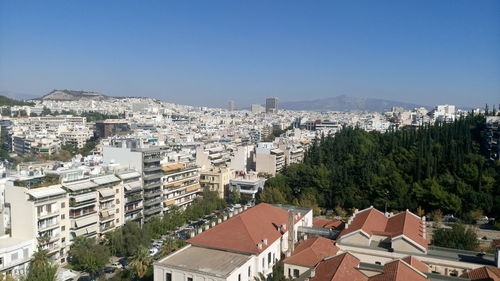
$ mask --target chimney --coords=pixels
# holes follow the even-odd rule
[[[294,250],[295,241],[294,222],[294,213],[291,211],[289,211],[288,214],[288,227],[287,225],[288,233],[288,249],[287,256],[291,256]]]

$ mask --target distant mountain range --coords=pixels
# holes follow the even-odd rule
[[[103,100],[112,99],[114,98],[99,93],[93,92],[82,91],[66,90],[54,90],[38,99],[41,100],[66,101],[90,100]]]
[[[384,112],[389,110],[395,106],[407,109],[412,109],[418,107],[427,107],[422,105],[374,98],[364,98],[352,97],[344,95],[339,96],[306,101],[300,101],[284,102],[280,103],[279,108],[291,110],[321,111],[359,111]]]

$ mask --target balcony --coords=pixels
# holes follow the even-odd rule
[[[70,218],[73,219],[77,219],[90,215],[97,213],[97,211],[96,210],[92,210],[94,211],[83,213],[71,215],[70,213]]]
[[[162,195],[162,193],[163,193],[161,189],[157,189],[159,190],[155,190],[151,192],[145,192],[144,194],[144,198],[149,198]]]
[[[104,225],[100,226],[100,232],[103,233],[111,230],[115,228],[115,225],[113,224],[109,224],[111,225]]]
[[[135,195],[129,196],[125,198],[125,204],[135,202],[142,200],[143,200],[143,198],[141,194],[137,194]]]
[[[153,165],[151,166],[144,166],[143,171],[147,172],[150,171],[155,171],[161,169],[161,166],[159,165]]]
[[[151,200],[144,201],[144,206],[150,206],[161,203],[162,201],[161,197],[156,198]]]
[[[161,213],[162,209],[160,205],[159,207],[149,208],[151,209],[144,210],[144,214],[147,215],[151,215],[159,213]]]
[[[55,228],[57,228],[59,226],[58,222],[53,223],[40,225],[38,225],[38,231],[42,231],[49,230]]]
[[[144,183],[144,189],[149,189],[161,186],[161,181],[153,181],[155,182],[150,182]]]
[[[48,218],[54,216],[56,216],[60,214],[60,210],[58,209],[56,210],[54,210],[50,212],[42,212],[37,214],[38,218],[41,219]]]
[[[158,156],[146,157],[143,158],[143,162],[146,163],[159,162],[161,161],[161,157],[159,154]]]
[[[140,206],[136,206],[133,208],[125,208],[125,213],[127,213],[127,214],[141,211],[143,208],[143,207],[141,204]]]
[[[115,219],[115,214],[110,214],[106,216],[102,216],[101,215],[100,220],[101,223],[113,220]]]
[[[102,210],[100,211],[113,209],[117,206],[114,204],[109,204],[105,205],[100,205],[100,210]]]
[[[161,173],[154,173],[150,174],[144,174],[143,179],[145,180],[149,180],[161,178],[164,175]]]

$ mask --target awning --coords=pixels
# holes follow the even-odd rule
[[[66,193],[66,191],[61,188],[57,187],[58,188],[47,189],[49,190],[32,191],[28,191],[28,194],[37,199],[45,198],[47,197],[61,195]]]
[[[98,185],[90,181],[86,180],[86,181],[77,182],[73,183],[63,183],[63,186],[70,190],[70,191],[74,192],[86,189],[89,189],[97,187]]]
[[[136,190],[134,189],[139,189],[143,186],[142,185],[141,181],[134,181],[136,182],[129,183],[124,185],[125,190],[127,191]]]
[[[103,197],[110,197],[115,195],[115,194],[114,190],[109,188],[104,188],[106,189],[102,189],[98,190],[99,194]]]
[[[93,182],[99,185],[102,185],[111,183],[120,181],[120,179],[113,175],[108,175],[104,176],[98,177],[92,179]]]
[[[119,174],[118,177],[120,177],[122,179],[128,179],[138,177],[140,177],[140,174],[141,173],[133,171],[135,172],[130,172],[122,174]]]
[[[73,198],[77,203],[89,200],[96,199],[96,196],[95,192],[90,192],[85,194],[74,196]]]
[[[75,227],[80,228],[84,226],[89,225],[95,223],[97,223],[98,219],[99,218],[95,215],[91,215],[83,218],[77,219],[73,222],[75,222]]]

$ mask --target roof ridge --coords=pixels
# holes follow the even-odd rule
[[[242,224],[243,224],[244,228],[247,233],[248,237],[250,237],[253,243],[254,239],[252,238],[254,238],[251,234],[248,227],[247,226],[241,215],[243,213],[241,213],[234,217],[234,219],[240,218],[239,219]],[[259,253],[261,249],[258,249],[257,245],[253,245],[253,247],[256,247],[258,251]]]
[[[401,259],[395,261],[399,261],[403,264],[411,269],[417,273],[421,275],[425,278],[427,278],[427,275],[417,269],[403,260]],[[396,274],[398,273],[396,270]]]

